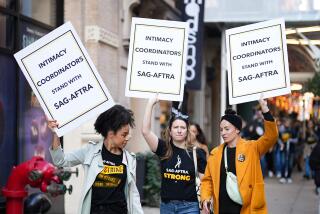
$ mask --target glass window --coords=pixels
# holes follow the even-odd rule
[[[38,155],[42,156],[49,161],[51,160],[48,150],[51,143],[52,138],[52,134],[50,130],[47,126],[45,114],[42,109],[36,97],[23,74],[21,70],[19,73],[19,95],[18,99],[20,104],[18,109],[19,115],[18,121],[19,127],[19,163],[30,159],[33,155]],[[40,38],[44,35],[50,31],[41,28],[32,24],[26,22],[22,22],[20,30],[21,34],[21,47],[23,48],[29,45]]]
[[[15,3],[14,5],[15,1],[16,0],[0,0],[0,6],[7,8],[14,9],[15,7]]]
[[[13,56],[9,56],[0,53],[0,68],[1,66],[0,75],[0,167],[1,171],[0,176],[0,186],[6,185],[5,184],[13,166],[14,166],[16,159],[16,129],[17,131],[16,122],[16,87],[16,66]]]
[[[0,47],[5,48],[13,49],[14,35],[14,19],[12,16],[8,16],[0,13]]]
[[[249,0],[244,1],[224,0],[206,0],[205,9],[205,22],[236,22],[240,23],[243,22],[247,23],[250,22],[254,22],[282,17],[287,21],[292,22],[302,22],[304,21],[309,22],[314,21],[318,22],[319,20],[320,1],[318,0]]]
[[[40,38],[48,33],[49,31],[45,29],[43,29],[37,26],[30,23],[25,22],[21,22],[20,34],[21,38],[21,44],[20,44],[22,49],[26,47]]]
[[[21,12],[23,15],[27,16],[51,26],[56,26],[56,0],[20,0]]]

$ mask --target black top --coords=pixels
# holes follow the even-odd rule
[[[106,207],[102,209],[109,211],[107,213],[127,213],[127,206],[124,189],[127,177],[126,165],[122,163],[124,153],[117,155],[110,152],[103,146],[101,155],[103,160],[104,167],[102,171],[98,174],[95,181],[92,186],[92,190],[91,213],[95,208],[99,207],[100,211],[102,207]]]
[[[197,201],[195,182],[195,171],[193,157],[193,152],[182,149],[175,146],[171,143],[173,150],[173,154],[171,158],[160,161],[161,169],[161,200],[166,203],[172,200]],[[197,148],[197,164],[199,173],[204,173],[206,165],[206,154],[201,150]],[[166,149],[166,144],[163,140],[159,139],[157,149],[155,153],[157,156],[162,157],[165,155]]]
[[[219,205],[219,213],[222,214],[239,214],[242,207],[242,205],[238,204],[232,200],[231,199],[228,194],[226,188],[226,173],[224,161],[224,150],[223,152],[220,170],[220,184]],[[235,159],[236,147],[232,148],[227,148],[227,153],[228,171],[234,173],[236,176]],[[226,145],[225,148],[223,149],[226,149]]]
[[[273,116],[271,115],[270,111],[269,111],[265,113],[261,113],[263,114],[264,120],[273,122],[274,120]]]

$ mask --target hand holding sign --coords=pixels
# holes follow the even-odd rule
[[[52,119],[46,118],[47,120],[48,127],[53,133],[53,137],[51,147],[51,149],[55,150],[56,149],[61,146],[60,140],[58,136],[57,135],[56,131],[59,126],[58,122],[57,121]]]
[[[58,120],[48,119],[47,117],[47,121],[48,127],[52,132],[55,132],[55,129],[58,128],[59,124],[57,121]]]
[[[159,97],[158,99],[159,94],[157,92],[153,98],[149,98],[148,103],[148,105],[154,106],[155,104],[159,102]]]
[[[259,102],[260,106],[263,113],[267,113],[269,110],[267,103],[267,100],[263,99],[264,97],[263,93],[262,92],[259,100]]]

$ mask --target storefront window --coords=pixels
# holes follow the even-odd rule
[[[51,26],[56,26],[56,0],[20,0],[21,13],[26,16],[30,17],[36,20],[44,23]]]
[[[45,114],[42,109],[37,99],[21,71],[19,73],[19,103],[20,103],[18,111],[19,111],[19,116],[18,120],[19,128],[19,163],[28,160],[35,155],[41,156],[50,161],[50,156],[48,150],[52,138],[52,134],[47,125]],[[24,48],[40,38],[49,32],[49,31],[36,26],[22,21],[20,30],[21,34],[21,47]]]
[[[11,9],[12,9],[16,8],[14,6],[15,0],[0,0],[0,6]]]
[[[19,69],[13,55],[17,51],[24,48],[45,35],[59,24],[63,24],[63,16],[57,17],[58,13],[63,15],[63,0],[0,0],[0,170],[0,190],[6,184],[9,176],[13,167],[24,161],[28,160],[35,155],[40,155],[44,157],[48,160],[50,156],[48,153],[48,148],[53,135],[47,126],[45,115],[22,72]],[[0,191],[0,214],[4,210],[3,197]]]
[[[14,33],[14,21],[13,17],[5,15],[0,13],[0,47],[5,48],[13,49]]]
[[[0,68],[1,66],[0,75],[0,167],[1,171],[0,176],[0,186],[4,186],[10,173],[11,169],[15,162],[16,158],[16,100],[16,69],[15,62],[12,56],[8,56],[0,53]]]
[[[26,47],[40,38],[48,33],[49,31],[36,26],[32,24],[25,22],[23,22],[22,21],[20,30],[21,34],[21,47],[22,49]]]
[[[313,21],[317,22],[319,20],[318,16],[320,8],[320,1],[318,0],[249,0],[244,1],[224,0],[205,0],[205,22],[244,22],[244,23],[261,21],[262,20],[267,20],[282,17],[288,22],[309,22]]]

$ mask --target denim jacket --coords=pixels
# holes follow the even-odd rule
[[[101,152],[102,148],[102,142],[97,143],[89,141],[89,143],[81,148],[65,154],[61,147],[54,150],[50,147],[50,153],[54,164],[59,167],[72,167],[77,165],[82,164],[84,168],[84,182],[78,213],[81,214],[89,214],[91,208],[92,186],[95,180],[97,175],[101,172],[104,166],[102,160]],[[139,193],[137,189],[135,181],[136,171],[136,162],[135,155],[125,150],[123,150],[124,153],[122,162],[127,166],[127,179],[125,187],[125,193],[127,201],[128,214],[144,214],[141,206]]]

